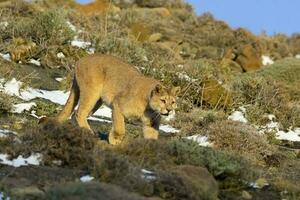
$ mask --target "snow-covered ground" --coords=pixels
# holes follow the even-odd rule
[[[41,65],[40,61],[34,59],[31,59],[30,58],[29,63],[33,64],[37,66],[41,66]]]
[[[160,125],[159,130],[163,131],[167,133],[177,133],[181,131],[169,125]]]
[[[262,57],[262,62],[264,66],[269,65],[275,64],[274,63],[274,61],[272,60],[273,59],[268,56],[264,55]]]
[[[266,125],[262,126],[255,126],[259,132],[263,134],[267,132],[275,132],[276,138],[276,139],[281,140],[286,140],[296,142],[300,142],[300,128],[298,127],[291,128],[286,132],[282,130],[280,130],[280,123],[278,122],[276,122],[276,117],[273,115],[269,114],[268,117],[269,121]],[[246,115],[246,111],[245,107],[241,107],[240,106],[239,111],[234,111],[228,118],[229,120],[242,122],[243,123],[248,123],[248,121],[245,116]]]
[[[25,158],[21,155],[20,155],[16,158],[12,160],[9,160],[8,157],[10,157],[6,154],[0,154],[0,163],[6,165],[8,165],[16,167],[32,165],[39,165],[41,160],[41,154],[35,153],[37,154],[33,154],[27,158]]]
[[[144,169],[142,169],[141,172],[141,178],[146,180],[148,181],[152,181],[157,179],[156,174],[155,176],[155,172]]]
[[[22,82],[18,81],[14,78],[9,81],[5,83],[4,83],[0,81],[0,91],[7,93],[9,95],[18,97],[23,100],[25,101],[29,101],[36,98],[41,98],[49,100],[52,102],[62,105],[64,105],[69,95],[69,92],[66,92],[58,90],[50,91],[46,90],[36,89],[30,87],[21,90]]]
[[[77,47],[85,49],[91,46],[91,43],[90,42],[86,42],[82,40],[76,39],[75,39],[71,41],[71,45]]]
[[[93,177],[89,175],[84,175],[86,176],[82,176],[80,179],[80,181],[86,183],[86,182],[90,182],[90,181],[94,180],[94,177]]]
[[[10,197],[5,196],[1,191],[0,193],[0,200],[10,200]]]
[[[18,134],[16,132],[4,129],[0,129],[0,139],[2,137],[6,137],[10,134]]]
[[[196,142],[201,146],[208,147],[212,147],[213,145],[213,143],[209,142],[209,140],[208,136],[196,135],[191,136],[185,137],[188,139]]]
[[[18,113],[20,114],[23,113],[25,111],[30,111],[35,105],[36,107],[36,103],[32,102],[28,102],[30,103],[22,103],[13,105],[13,110],[10,112],[14,113]]]
[[[199,79],[194,79],[190,77],[184,72],[177,72],[176,75],[177,75],[179,79],[185,80],[189,82],[194,82],[198,80]]]
[[[248,121],[245,117],[246,109],[243,107],[239,107],[239,110],[233,112],[228,118],[229,120],[242,122],[243,123],[247,123]]]
[[[4,60],[9,61],[11,61],[10,53],[9,55],[8,53],[4,54],[0,53],[0,58],[1,56]]]

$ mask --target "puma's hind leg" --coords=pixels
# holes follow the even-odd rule
[[[79,104],[78,110],[77,111],[75,115],[75,118],[79,126],[79,127],[87,129],[93,132],[88,123],[87,119],[95,107],[97,107],[96,103],[97,104],[100,98],[99,95],[95,95],[100,93],[95,89],[96,90],[92,90],[90,89],[89,93],[82,92],[80,95]],[[94,95],[91,95],[92,94]]]

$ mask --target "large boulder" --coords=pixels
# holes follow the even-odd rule
[[[235,55],[234,61],[235,61],[242,67],[245,72],[257,70],[261,68],[262,64],[262,53],[255,45],[251,44],[247,44],[239,49],[238,50]]]
[[[96,14],[101,14],[109,10],[110,11],[115,12],[119,12],[120,10],[120,8],[116,6],[109,3],[109,1],[105,0],[97,0],[93,2],[88,4],[83,5],[79,4],[76,5],[75,8],[78,11],[83,15],[87,15],[85,16]]]
[[[181,178],[185,187],[189,188],[190,191],[189,196],[190,199],[212,199],[210,200],[218,199],[218,184],[214,177],[210,174],[206,168],[196,166],[188,165],[181,165],[171,169],[171,173]]]
[[[20,38],[13,38],[12,43],[9,48],[9,52],[12,60],[15,62],[21,61],[25,61],[26,59],[26,58],[30,57],[32,53],[36,50],[36,45],[34,42],[25,40],[26,39]]]
[[[233,96],[231,92],[224,87],[223,87],[221,83],[220,84],[217,80],[211,79],[209,79],[203,82],[202,95],[202,101],[214,108],[228,108],[232,106],[233,102]]]

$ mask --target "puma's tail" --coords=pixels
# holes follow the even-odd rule
[[[78,85],[76,80],[74,77],[71,89],[70,94],[66,103],[63,109],[56,118],[57,122],[62,123],[68,119],[71,115],[79,100],[79,93],[80,93]]]

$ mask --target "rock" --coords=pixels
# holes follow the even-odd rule
[[[183,186],[184,185],[189,188],[190,191],[194,191],[190,194],[190,199],[217,199],[218,193],[218,186],[217,182],[214,178],[208,171],[206,168],[196,166],[188,165],[181,165],[171,170],[172,173],[177,175],[182,178],[183,182]]]
[[[262,53],[252,45],[250,44],[249,44],[242,47],[236,56],[237,57],[233,60],[236,61],[242,67],[244,71],[249,72],[247,71],[252,71],[260,69],[262,65]]]
[[[220,108],[221,107],[226,108],[230,107],[233,103],[233,98],[231,92],[226,89],[217,81],[213,79],[209,79],[203,82],[202,95],[202,100],[209,105],[214,108],[216,107]]]
[[[21,61],[23,61],[27,58],[25,57],[30,57],[30,55],[34,52],[36,48],[36,44],[34,42],[30,41],[26,41],[25,39],[21,38],[14,38],[10,47],[9,46],[9,51],[12,61],[16,62]]]

